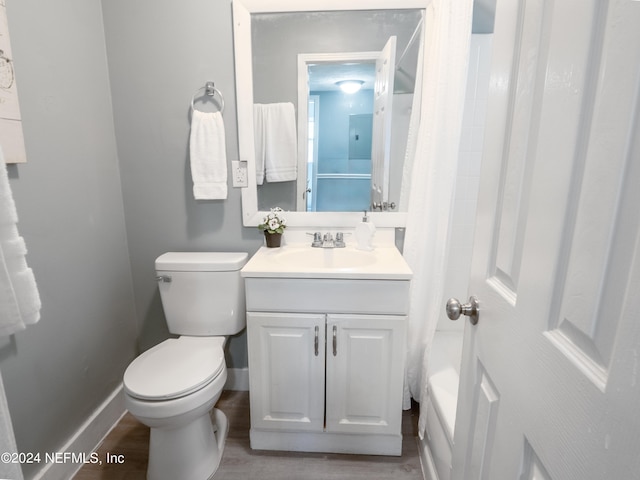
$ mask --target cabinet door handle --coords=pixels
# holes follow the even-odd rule
[[[337,327],[335,324],[333,327],[333,355],[336,356],[337,354]]]
[[[319,354],[319,326],[315,326],[315,330],[314,347],[315,356],[318,356]]]

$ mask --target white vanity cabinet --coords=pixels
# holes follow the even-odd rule
[[[251,412],[251,445],[253,449],[400,455],[402,442],[401,427],[406,335],[406,321],[409,281],[373,280],[246,278],[247,318]]]

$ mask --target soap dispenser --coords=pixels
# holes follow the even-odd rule
[[[373,239],[375,232],[375,225],[369,221],[369,217],[367,216],[367,212],[365,209],[364,214],[361,222],[357,223],[355,230],[355,234],[357,245],[357,249],[362,250],[368,251],[373,250]]]

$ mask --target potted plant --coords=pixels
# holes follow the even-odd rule
[[[280,247],[282,235],[286,226],[286,221],[283,215],[283,210],[279,207],[273,207],[270,211],[264,218],[262,223],[257,227],[264,232],[267,247],[271,248]]]

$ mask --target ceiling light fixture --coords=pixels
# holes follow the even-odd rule
[[[344,80],[336,82],[336,85],[339,86],[342,91],[347,94],[352,94],[358,92],[361,88],[365,81],[357,80]]]

